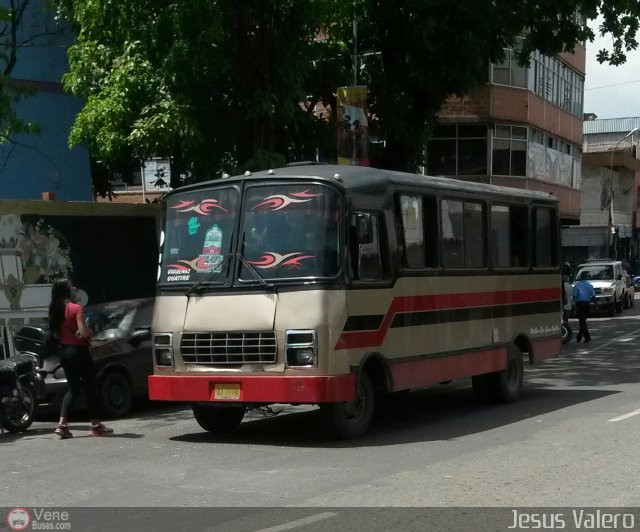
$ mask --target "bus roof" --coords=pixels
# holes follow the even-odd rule
[[[271,179],[293,178],[316,179],[322,181],[328,181],[343,188],[347,191],[356,191],[363,192],[368,188],[380,188],[388,185],[421,186],[449,191],[468,192],[498,196],[517,196],[545,202],[557,202],[555,196],[549,193],[466,181],[452,178],[431,176],[359,166],[318,164],[298,164],[266,171],[255,172],[250,175],[240,175],[221,180],[216,180],[199,183],[173,190],[170,194],[226,183],[245,181]]]

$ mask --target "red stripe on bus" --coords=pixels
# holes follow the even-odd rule
[[[426,386],[450,380],[466,378],[477,375],[505,370],[507,356],[507,346],[497,348],[442,357],[403,362],[390,365],[394,391]],[[534,363],[545,359],[559,354],[561,346],[561,338],[532,340],[532,348],[534,355]]]
[[[481,374],[504,370],[506,366],[506,360],[507,346],[498,348],[449,356],[404,362],[391,365],[391,371],[394,391],[420,387],[455,379],[459,379]]]
[[[335,346],[334,350],[350,349],[368,347],[377,347],[382,344],[395,315],[399,313],[491,306],[528,303],[532,302],[560,300],[560,287],[554,288],[533,289],[493,292],[480,292],[411,296],[399,296],[393,299],[378,330],[374,331],[351,331],[342,333]]]

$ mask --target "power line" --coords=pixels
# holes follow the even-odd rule
[[[595,87],[583,89],[586,91],[606,88],[623,85],[629,84],[638,83],[640,82],[640,80],[632,80],[634,81],[629,81],[612,84]]]

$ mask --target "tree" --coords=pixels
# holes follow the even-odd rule
[[[523,32],[526,38],[518,55],[524,63],[535,48],[549,55],[574,49],[576,43],[595,38],[585,21],[602,14],[604,22],[601,31],[615,37],[612,51],[600,53],[600,60],[620,65],[626,50],[635,48],[640,4],[631,0],[457,0],[356,0],[352,2],[333,0],[100,0],[55,0],[61,16],[68,18],[77,29],[78,39],[69,52],[71,70],[64,80],[67,88],[87,101],[72,130],[70,144],[86,143],[107,177],[122,168],[130,172],[130,161],[155,155],[171,158],[173,186],[178,175],[195,180],[215,178],[223,171],[256,170],[315,155],[319,151],[326,160],[336,159],[333,114],[319,118],[313,111],[317,102],[335,111],[335,88],[351,83],[352,20],[358,19],[359,49],[369,52],[359,79],[369,86],[372,121],[385,136],[385,147],[374,164],[392,169],[413,170],[421,163],[424,141],[441,105],[450,94],[461,94],[486,81],[489,61],[499,61]]]

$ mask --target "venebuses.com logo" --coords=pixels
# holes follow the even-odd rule
[[[29,526],[31,519],[29,512],[23,508],[15,508],[10,510],[7,517],[7,522],[9,526],[12,530],[19,531],[26,530]]]
[[[7,523],[10,529],[15,531],[34,530],[71,530],[70,516],[68,511],[56,510],[45,508],[34,508],[30,510],[20,507],[9,510],[7,517]]]

